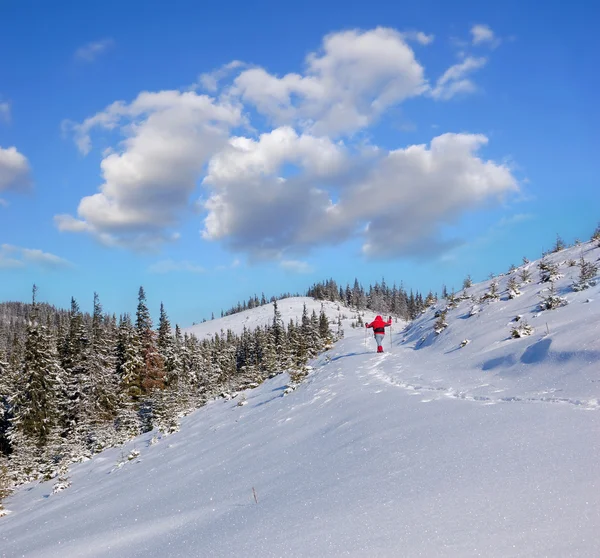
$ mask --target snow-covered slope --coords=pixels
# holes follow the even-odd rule
[[[146,434],[123,448],[109,450],[90,461],[73,467],[70,488],[53,496],[51,483],[25,486],[6,503],[12,513],[0,520],[0,555],[36,557],[259,557],[538,556],[600,556],[600,408],[599,285],[577,294],[568,287],[579,270],[562,264],[556,287],[570,304],[552,311],[538,312],[538,271],[532,263],[533,282],[522,287],[522,296],[509,301],[504,291],[508,276],[499,278],[500,301],[480,304],[479,312],[470,317],[473,301],[464,300],[447,314],[448,327],[437,336],[433,331],[435,309],[429,309],[401,334],[396,327],[392,350],[381,356],[374,353],[374,341],[345,322],[346,337],[313,363],[314,369],[297,389],[284,397],[287,376],[282,374],[231,400],[216,400],[183,420],[181,431],[167,437]],[[509,339],[511,320],[520,314],[536,329],[530,337]],[[557,262],[579,257],[579,247],[552,256]],[[583,248],[587,260],[597,260],[600,251],[587,244]],[[469,288],[469,294],[479,296],[490,288],[488,282]],[[129,461],[126,457],[134,447],[141,453]]]
[[[197,324],[182,330],[185,332],[193,334],[200,339],[211,337],[216,333],[229,330],[238,335],[242,333],[244,327],[251,331],[258,327],[273,324],[274,308],[273,302],[262,306],[231,315]],[[307,297],[293,297],[276,301],[283,322],[286,327],[291,320],[301,319],[304,303],[310,316],[314,310],[319,316],[322,306],[331,323],[335,323],[339,314],[344,314],[349,317],[352,312],[348,309],[330,301],[320,301]]]

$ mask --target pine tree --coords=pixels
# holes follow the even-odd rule
[[[319,323],[318,327],[319,335],[321,339],[325,345],[330,345],[333,340],[333,336],[330,327],[329,321],[324,309],[322,304],[319,317]]]
[[[40,475],[40,451],[48,444],[58,419],[57,396],[60,368],[55,342],[46,326],[40,325],[36,297],[37,289],[34,284],[32,309],[27,328],[24,358],[16,384],[12,401],[14,413],[8,435],[13,453],[11,457],[11,466],[17,469],[20,480],[29,480]]]
[[[598,275],[598,266],[594,263],[586,261],[582,254],[579,264],[580,272],[578,280],[572,286],[573,290],[580,291],[596,285],[595,277]]]
[[[273,341],[275,349],[277,355],[282,355],[284,350],[285,338],[285,329],[280,312],[277,305],[276,300],[273,304],[274,312],[273,318],[272,329]],[[277,359],[278,363],[281,359]]]
[[[146,297],[143,287],[140,287],[138,297],[138,304],[136,314],[136,328],[140,343],[140,355],[144,365],[142,371],[141,383],[140,388],[144,394],[149,393],[154,389],[164,387],[164,363],[158,351],[151,317],[146,302]]]
[[[4,351],[0,350],[0,456],[8,456],[10,452],[10,446],[8,438],[8,431],[10,424],[12,412],[11,411],[10,397],[12,393],[15,380],[12,376]]]
[[[113,349],[117,344],[117,331],[115,322],[108,317],[104,317],[98,295],[94,292],[94,306],[91,330],[91,340],[87,365],[87,372],[84,386],[85,402],[83,414],[81,418],[81,429],[89,449],[93,454],[112,444],[114,440],[114,420],[117,415],[117,407],[119,399],[118,387],[117,364]]]
[[[141,357],[140,343],[139,336],[136,329],[132,325],[129,315],[125,314],[121,318],[118,330],[117,355],[117,369],[123,391],[128,395],[129,399],[135,402],[139,401],[142,395],[142,387],[141,387],[144,363]]]
[[[515,277],[514,276],[509,279],[509,280],[507,284],[507,288],[508,294],[509,299],[513,299],[520,295],[521,295],[521,293],[519,289],[518,283]]]

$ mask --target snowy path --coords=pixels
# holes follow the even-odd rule
[[[403,368],[401,355],[386,353],[384,357],[376,355],[372,364],[367,368],[369,375],[384,383],[400,388],[414,395],[426,395],[421,401],[425,403],[444,398],[449,398],[480,403],[487,405],[502,403],[539,403],[571,405],[578,409],[593,411],[600,411],[600,402],[598,398],[578,399],[559,397],[550,394],[551,390],[543,393],[536,397],[508,396],[493,395],[505,392],[503,388],[496,389],[492,384],[484,383],[474,388],[482,393],[477,393],[440,385],[428,385],[424,383],[422,377],[412,376],[406,381],[402,379]],[[357,372],[362,372],[365,367],[358,367]],[[432,380],[437,383],[444,380]],[[386,366],[381,366],[385,362]]]

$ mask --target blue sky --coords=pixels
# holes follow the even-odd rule
[[[587,239],[600,219],[600,189],[597,184],[600,116],[597,108],[599,40],[594,26],[600,10],[594,3],[546,2],[542,11],[535,2],[386,2],[220,3],[133,1],[73,2],[1,1],[0,7],[0,300],[29,300],[32,283],[38,284],[40,299],[65,308],[73,295],[89,311],[96,290],[107,312],[134,311],[138,287],[144,285],[155,316],[162,300],[173,322],[188,326],[256,293],[302,292],[313,282],[331,277],[341,282],[403,281],[408,288],[440,291],[442,284],[459,289],[467,273],[478,281],[551,247],[558,232],[565,240]]]

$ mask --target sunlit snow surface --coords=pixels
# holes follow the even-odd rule
[[[508,276],[499,278],[500,301],[481,304],[479,312],[470,317],[473,301],[463,301],[447,315],[448,328],[439,335],[433,334],[434,309],[430,309],[401,333],[402,325],[395,325],[392,349],[387,335],[385,355],[374,354],[374,341],[345,321],[345,339],[315,361],[308,379],[290,395],[282,396],[289,377],[284,373],[231,400],[216,400],[182,420],[181,431],[150,444],[154,432],[72,468],[71,487],[53,496],[53,482],[23,486],[5,505],[12,512],[0,520],[0,554],[7,557],[250,557],[547,556],[600,556],[600,286],[576,293],[569,288],[579,269],[562,264],[557,289],[570,303],[561,309],[538,312],[539,274],[532,262],[533,282],[522,287],[522,296],[508,301],[505,290]],[[221,329],[251,327],[273,316],[271,306],[214,321],[194,327],[199,336]],[[551,256],[560,263],[584,253],[587,260],[597,260],[600,251],[587,244]],[[510,339],[514,316],[521,315],[536,329],[530,337]],[[280,310],[300,316],[305,299],[280,301]],[[469,288],[469,294],[482,295],[490,281]],[[119,466],[134,447],[140,456]],[[336,305],[328,305],[331,317],[337,313]],[[248,404],[237,406],[243,396]]]

